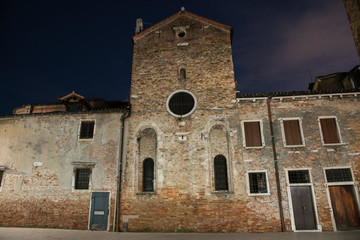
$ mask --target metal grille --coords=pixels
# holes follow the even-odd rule
[[[260,172],[256,173],[250,173],[248,174],[249,176],[250,193],[267,193],[268,191],[267,192],[266,174],[265,172]]]
[[[150,158],[148,158],[144,160],[143,165],[143,191],[146,192],[153,191],[154,170],[154,161]]]
[[[215,157],[214,162],[215,180],[215,190],[228,190],[227,168],[226,163],[226,159],[223,155],[219,155]]]
[[[80,169],[76,169],[75,184],[75,189],[89,189],[90,170],[90,168],[78,168]]]
[[[93,121],[82,121],[81,124],[80,135],[80,139],[89,139],[93,138],[94,126],[95,122]]]
[[[2,170],[0,170],[0,188],[1,186],[3,174],[4,171]]]
[[[298,170],[294,171],[288,171],[289,181],[289,183],[293,184],[300,183],[310,183],[310,179],[309,172],[308,170]]]
[[[177,92],[179,93],[175,93],[171,98],[169,102],[169,108],[171,112],[177,115],[185,115],[191,112],[194,107],[195,103],[195,101],[192,95],[186,92]]]
[[[350,169],[328,169],[325,171],[326,173],[327,182],[344,182],[353,181],[352,176]]]

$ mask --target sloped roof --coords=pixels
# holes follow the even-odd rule
[[[215,27],[223,30],[231,32],[232,31],[232,27],[206,18],[190,12],[183,10],[185,11],[180,11],[171,16],[156,24],[140,32],[134,36],[132,38],[133,41],[144,36],[145,36],[163,26],[173,21],[182,16],[187,16]]]
[[[58,98],[58,100],[63,101],[65,101],[72,98],[81,99],[85,99],[85,97],[81,95],[76,93],[73,91],[73,92],[62,97]]]

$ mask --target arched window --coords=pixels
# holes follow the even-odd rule
[[[214,160],[214,165],[215,183],[215,190],[228,190],[227,168],[226,163],[226,158],[222,155],[217,155]]]
[[[153,181],[154,179],[154,163],[153,159],[150,158],[146,158],[143,162],[143,192],[150,192],[154,191]]]

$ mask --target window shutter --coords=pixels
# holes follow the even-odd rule
[[[244,122],[245,140],[247,148],[248,147],[253,147],[262,146],[261,134],[260,129],[260,122]]]
[[[339,140],[335,118],[323,118],[325,119],[320,119],[321,129],[323,137],[323,140],[325,144],[337,143],[341,142]]]
[[[226,158],[222,155],[217,155],[214,160],[215,181],[215,190],[228,190],[227,168],[226,163]]]
[[[284,120],[283,123],[284,130],[285,136],[286,145],[300,145],[304,144],[302,142],[300,130],[299,121],[297,120]]]

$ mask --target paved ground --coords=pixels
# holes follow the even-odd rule
[[[98,232],[75,230],[43,229],[31,228],[0,228],[0,240],[71,240],[78,240],[82,239],[91,240],[166,240],[178,240],[182,239],[191,240],[290,240],[360,240],[360,231],[342,232],[332,232],[312,233],[308,232],[296,233],[291,232],[281,233],[122,233],[102,232]]]

